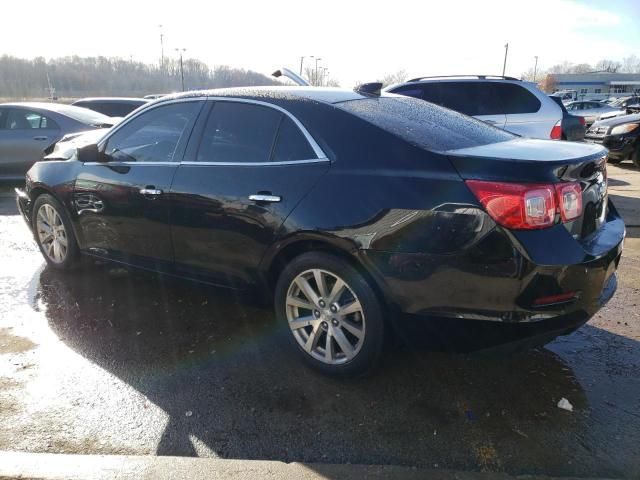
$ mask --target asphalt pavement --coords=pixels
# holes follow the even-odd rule
[[[388,349],[379,372],[367,379],[331,380],[305,368],[279,342],[270,309],[231,292],[104,265],[88,265],[69,275],[47,269],[25,225],[16,212],[9,189],[0,194],[0,449],[18,452],[178,456],[305,463],[322,472],[322,465],[388,465],[458,471],[584,477],[638,477],[640,470],[640,224],[640,170],[626,164],[609,168],[610,194],[630,227],[620,268],[619,290],[613,300],[583,328],[540,349],[516,355],[466,355],[401,348]],[[574,407],[572,412],[557,407],[563,397]],[[325,478],[338,478],[327,466]]]

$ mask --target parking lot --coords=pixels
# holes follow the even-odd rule
[[[380,371],[367,379],[338,381],[317,374],[304,367],[279,343],[269,309],[228,292],[107,266],[85,267],[72,274],[61,274],[47,268],[17,211],[10,188],[3,187],[0,200],[0,251],[4,252],[0,270],[0,435],[0,449],[34,452],[206,456],[233,459],[261,459],[293,462],[379,464],[561,476],[632,477],[640,470],[640,191],[640,171],[628,163],[609,167],[610,194],[628,224],[628,236],[620,269],[619,291],[611,302],[583,328],[540,349],[512,356],[433,353],[400,348],[385,357]],[[556,407],[562,397],[573,405],[573,413]]]

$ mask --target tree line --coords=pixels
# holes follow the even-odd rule
[[[52,96],[74,98],[92,96],[143,96],[149,94],[181,91],[181,72],[179,60],[165,58],[164,65],[154,65],[113,57],[64,57],[47,60],[43,58],[26,59],[3,55],[0,59],[0,97],[7,99],[45,98]],[[197,59],[184,59],[183,64],[185,90],[244,86],[271,85],[280,84],[277,80],[253,71],[223,66],[210,67]]]

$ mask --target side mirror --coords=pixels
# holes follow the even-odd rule
[[[84,146],[77,149],[77,158],[79,161],[84,163],[89,162],[101,162],[106,161],[106,156],[100,152],[99,152],[97,144],[90,144]]]

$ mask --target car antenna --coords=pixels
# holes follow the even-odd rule
[[[383,83],[379,82],[372,82],[370,83],[366,83],[357,85],[353,90],[357,92],[367,96],[380,96],[383,85]]]

